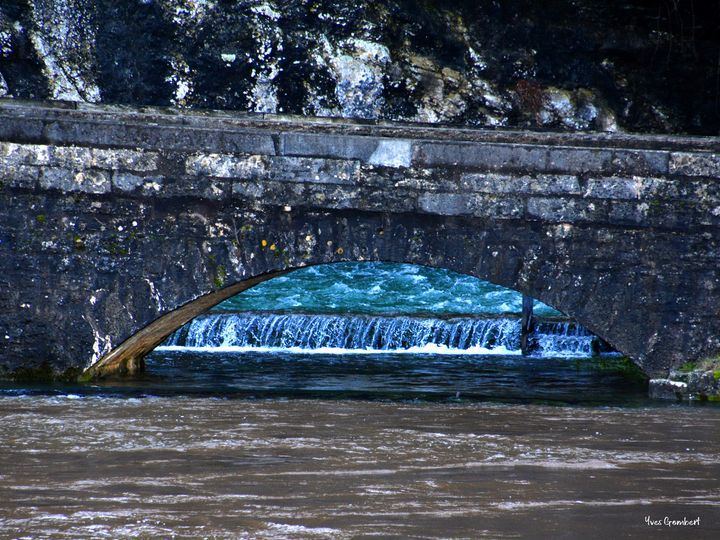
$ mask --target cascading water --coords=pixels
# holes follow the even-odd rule
[[[481,353],[494,352],[508,354],[519,349],[520,323],[516,319],[447,319],[404,317],[294,314],[243,314],[213,314],[197,318],[170,337],[165,345],[199,348],[223,348],[317,351],[337,350],[359,352],[458,352]]]
[[[320,352],[424,353],[447,354],[520,354],[520,319],[507,317],[481,318],[434,318],[399,316],[353,315],[324,315],[289,313],[220,313],[202,316],[192,321],[173,334],[164,344],[164,348],[189,348],[211,350],[297,351],[305,353]],[[594,336],[578,325],[569,322],[539,323],[532,338],[535,354],[539,356],[591,356]]]
[[[539,322],[536,326],[533,337],[537,354],[541,356],[548,356],[561,357],[565,356],[576,357],[590,356],[596,353],[601,345],[597,338],[583,327],[569,321],[562,321],[558,322]]]

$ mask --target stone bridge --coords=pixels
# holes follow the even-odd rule
[[[647,136],[522,132],[349,122],[329,119],[78,106],[67,107],[0,101],[0,365],[6,373],[47,363],[56,373],[72,368],[97,376],[132,371],[142,365],[142,357],[180,325],[229,296],[270,277],[301,266],[342,261],[391,261],[442,267],[481,278],[537,298],[569,315],[637,362],[650,375],[660,375],[684,362],[720,353],[720,160],[718,139]]]

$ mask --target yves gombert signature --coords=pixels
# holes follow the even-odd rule
[[[681,519],[674,519],[666,516],[661,519],[654,519],[650,516],[645,515],[645,523],[649,526],[653,526],[658,527],[663,526],[667,527],[688,526],[700,526],[700,517],[692,519],[688,519],[686,516]]]

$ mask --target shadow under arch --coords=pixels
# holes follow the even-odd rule
[[[185,324],[226,300],[259,284],[306,268],[352,263],[376,263],[397,264],[446,271],[480,280],[516,293],[526,295],[526,293],[499,283],[485,276],[480,277],[474,273],[460,272],[444,265],[420,264],[416,262],[408,263],[399,263],[395,261],[363,261],[346,259],[341,261],[323,262],[295,266],[268,272],[242,280],[218,290],[205,294],[162,315],[124,341],[83,372],[81,380],[89,380],[113,377],[131,376],[144,370],[144,358],[169,336]],[[562,313],[564,312],[543,299],[532,294],[533,298]],[[603,340],[608,341],[581,321],[577,321]]]

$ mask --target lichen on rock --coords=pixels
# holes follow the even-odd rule
[[[717,133],[720,128],[716,84],[720,47],[716,35],[696,21],[720,17],[720,5],[677,5],[673,12],[659,14],[641,0],[626,1],[621,7],[589,0],[530,3],[520,0],[470,2],[455,0],[446,2],[391,0],[383,3],[346,0],[312,0],[285,3],[278,0],[35,0],[0,5],[0,96],[218,109],[481,126],[535,127],[571,130]]]
[[[318,63],[329,67],[335,82],[335,97],[339,105],[338,116],[375,119],[379,117],[384,105],[384,74],[387,66],[391,59],[389,49],[382,44],[364,39],[352,38],[333,44],[323,35],[316,57]]]
[[[31,0],[31,13],[34,27],[30,37],[37,53],[44,65],[44,73],[49,83],[52,98],[60,100],[96,102],[100,101],[100,91],[95,83],[94,74],[96,67],[94,55],[95,21],[96,14],[89,3],[84,0]]]

